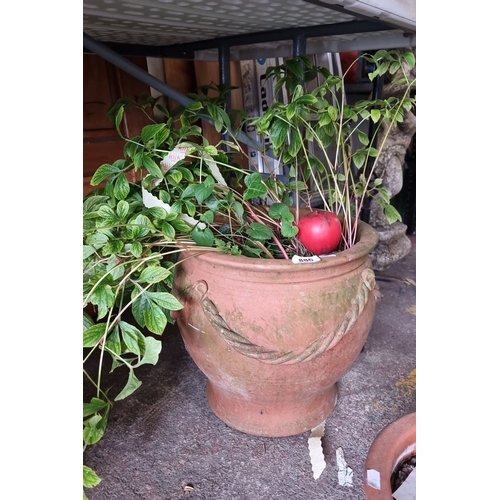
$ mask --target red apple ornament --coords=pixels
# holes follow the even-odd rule
[[[318,255],[330,253],[337,249],[341,239],[342,229],[341,223],[338,217],[332,212],[320,210],[314,210],[301,217],[298,223],[298,232],[297,237],[306,248],[311,252]]]

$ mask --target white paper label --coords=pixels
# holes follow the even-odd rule
[[[368,469],[367,472],[367,481],[368,485],[375,489],[380,490],[380,473],[378,470],[372,469]]]
[[[322,445],[322,438],[324,434],[325,422],[324,420],[323,422],[311,430],[311,434],[308,440],[308,446],[310,454],[311,466],[312,466],[313,476],[315,480],[319,478],[326,466]]]
[[[185,158],[185,154],[188,148],[189,147],[177,147],[168,153],[160,163],[162,168],[163,172],[167,172],[171,167],[179,161]]]
[[[142,196],[144,205],[148,208],[155,207],[160,207],[165,209],[168,214],[172,210],[170,205],[161,201],[161,200],[142,187]],[[179,218],[184,221],[188,224],[193,227],[197,225],[198,229],[206,229],[206,224],[195,219],[186,214],[180,214]]]
[[[310,263],[319,262],[321,259],[317,256],[306,257],[302,257],[295,254],[292,258],[292,263],[297,264]]]
[[[353,471],[351,467],[347,466],[344,456],[343,451],[344,450],[340,447],[336,449],[336,453],[338,472],[338,478],[340,486],[353,487]]]

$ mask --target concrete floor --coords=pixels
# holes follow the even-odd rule
[[[365,461],[370,445],[384,426],[401,416],[416,410],[416,244],[412,236],[413,247],[410,254],[386,271],[376,273],[382,297],[377,306],[374,322],[365,347],[351,368],[339,382],[339,398],[335,409],[326,421],[323,445],[326,467],[318,479],[313,479],[308,448],[309,432],[286,438],[265,438],[248,435],[230,428],[212,413],[205,400],[205,378],[190,358],[175,327],[163,333],[163,349],[157,366],[145,367],[137,375],[144,383],[132,396],[114,405],[105,435],[99,443],[86,450],[83,463],[93,468],[103,480],[96,488],[86,490],[89,500],[178,500],[365,500],[362,482]],[[353,487],[341,486],[338,481],[336,452],[341,447],[347,464],[353,470]]]

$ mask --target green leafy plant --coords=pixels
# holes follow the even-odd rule
[[[161,350],[160,338],[168,323],[174,323],[171,312],[183,307],[170,291],[176,264],[183,259],[185,250],[214,251],[256,258],[290,258],[294,255],[309,255],[297,237],[300,206],[313,209],[313,205],[339,215],[342,222],[342,251],[355,245],[360,212],[365,200],[376,195],[390,221],[400,219],[374,170],[386,137],[368,136],[362,127],[370,122],[377,128],[386,123],[386,132],[416,104],[411,92],[416,85],[402,74],[404,91],[399,98],[364,100],[351,104],[346,103],[344,78],[312,64],[309,58],[300,56],[268,70],[267,77],[276,79],[275,90],[286,93],[286,103],[277,99],[260,118],[251,118],[240,112],[226,112],[226,96],[233,88],[213,85],[200,88],[190,105],[170,113],[154,98],[120,99],[108,112],[120,135],[125,110],[129,107],[139,108],[150,118],[155,107],[165,118],[158,123],[152,120],[137,137],[125,137],[124,158],[99,166],[90,183],[98,187],[83,199],[83,317],[84,377],[95,393],[84,405],[83,436],[84,448],[102,439],[113,403],[129,396],[141,385],[136,372],[141,366],[156,364]],[[257,171],[240,140],[243,128],[248,122],[255,127],[262,138],[261,154],[267,164],[276,158],[287,167],[287,177],[275,175],[271,167],[267,173]],[[375,68],[369,78],[388,73],[396,75],[404,64],[412,66],[416,63],[411,52],[379,51],[361,56]],[[120,389],[108,387],[104,377],[105,369],[113,372],[118,368],[128,370],[128,378]],[[209,144],[199,124],[200,118],[208,119],[223,136],[217,145]],[[94,471],[84,465],[84,487],[93,487],[101,481]],[[311,91],[306,91],[307,81],[322,77]],[[217,97],[208,97],[208,91],[218,90]]]
[[[357,225],[365,198],[377,196],[390,223],[401,219],[400,214],[390,204],[390,200],[380,178],[374,178],[375,167],[387,135],[378,138],[377,133],[383,123],[393,125],[404,120],[404,113],[414,108],[415,100],[410,94],[416,82],[408,80],[403,71],[399,80],[406,90],[400,98],[361,100],[351,104],[347,102],[343,76],[333,75],[325,68],[314,66],[308,57],[296,57],[277,67],[268,68],[267,75],[276,79],[275,91],[279,92],[284,88],[291,101],[287,103],[276,101],[254,123],[258,131],[269,138],[273,152],[282,162],[291,166],[289,175],[304,180],[302,185],[296,184],[296,198],[311,208],[311,188],[321,197],[323,209],[343,215],[343,248],[350,248],[356,241]],[[386,73],[395,74],[401,69],[402,64],[415,65],[414,53],[393,51],[379,51],[374,54],[365,54],[361,57],[374,66],[374,71],[368,75],[371,80]],[[305,92],[303,83],[315,78],[320,74],[324,80],[309,92]],[[369,121],[374,127],[374,134],[370,138],[365,130]],[[355,136],[361,145],[355,149],[353,140]],[[332,155],[327,149],[333,145]]]

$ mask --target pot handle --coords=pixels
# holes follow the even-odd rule
[[[191,300],[194,300],[202,302],[205,298],[208,291],[208,283],[204,280],[200,280],[181,291],[180,297],[176,297],[183,306],[183,310],[185,308],[188,302],[187,298],[191,296]],[[170,313],[173,319],[177,321],[180,316],[180,309],[175,311],[171,311]]]
[[[268,348],[254,344],[242,335],[231,329],[220,313],[215,303],[206,296],[208,291],[208,285],[203,279],[184,290],[184,297],[191,295],[190,301],[196,300],[200,302],[205,315],[215,330],[227,344],[244,356],[256,359],[268,364],[292,364],[316,358],[330,347],[334,341],[340,340],[353,326],[364,309],[371,293],[376,302],[380,296],[373,269],[365,269],[361,274],[356,297],[352,300],[351,307],[337,326],[321,336],[302,349],[285,352]]]

